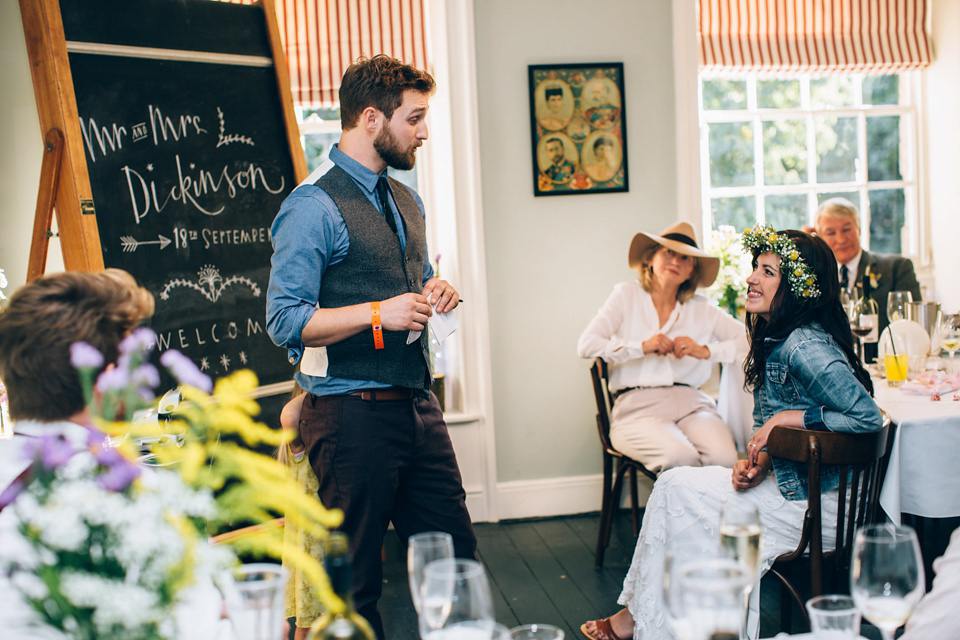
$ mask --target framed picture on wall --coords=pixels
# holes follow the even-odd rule
[[[533,65],[528,66],[532,142],[534,196],[540,196],[613,192],[628,192],[627,145],[622,63],[577,63],[571,64]]]

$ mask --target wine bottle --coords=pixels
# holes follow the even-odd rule
[[[325,548],[324,565],[333,591],[343,602],[346,608],[340,613],[326,612],[313,623],[306,640],[376,640],[376,635],[368,622],[355,611],[352,594],[353,582],[348,540],[346,534],[339,532],[332,532]]]

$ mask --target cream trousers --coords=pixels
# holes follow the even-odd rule
[[[616,399],[611,416],[611,442],[618,451],[642,463],[657,475],[667,469],[680,466],[699,466],[718,465],[731,468],[738,458],[731,431],[717,413],[716,404],[711,397],[696,388],[680,385],[667,387],[641,388],[625,392]]]

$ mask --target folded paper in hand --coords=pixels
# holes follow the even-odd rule
[[[454,310],[446,313],[436,313],[436,303],[431,306],[434,312],[429,320],[428,325],[432,333],[435,340],[440,344],[452,333],[458,328],[459,322]],[[408,335],[406,343],[411,344],[420,338],[422,332],[418,330],[411,330]]]

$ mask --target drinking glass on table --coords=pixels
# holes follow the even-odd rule
[[[408,541],[407,558],[408,578],[412,601],[416,611],[420,613],[420,596],[425,567],[432,561],[444,559],[450,559],[454,557],[452,536],[448,533],[440,532],[422,532],[409,537]]]
[[[423,583],[421,589],[421,609],[419,613],[419,629],[422,640],[489,640],[495,624],[491,592],[485,570],[478,561],[459,559],[443,559],[434,561],[425,566]]]
[[[910,527],[884,524],[866,526],[858,531],[855,537],[851,560],[851,594],[858,608],[865,618],[880,629],[883,640],[892,640],[896,631],[906,620],[924,592],[925,582],[922,559],[916,534]]]
[[[816,640],[856,640],[859,636],[861,615],[852,598],[846,595],[824,595],[812,598],[806,602],[806,608],[809,616],[811,630]]]
[[[890,291],[887,297],[887,308],[888,320],[890,323],[907,318],[907,304],[913,301],[912,293],[908,291]]]
[[[954,367],[953,363],[954,355],[960,346],[960,314],[947,314],[942,317],[939,340],[939,346],[950,354],[950,362],[948,366],[951,371]]]
[[[685,563],[679,572],[679,581],[685,613],[689,620],[694,640],[736,640],[744,636],[743,594],[751,581],[748,568],[737,560],[730,558],[717,558],[693,563]]]
[[[279,639],[284,619],[284,596],[288,573],[280,564],[264,563],[252,563],[243,565],[231,573],[219,577],[217,584],[224,598],[225,607],[237,640],[275,640]]]
[[[565,634],[563,630],[555,626],[547,624],[528,624],[515,627],[510,630],[511,640],[564,640]]]
[[[703,544],[687,541],[676,541],[668,544],[664,559],[662,587],[663,612],[668,628],[677,640],[696,640],[691,617],[687,615],[679,582],[680,572],[685,566],[724,557],[724,553],[718,542]]]

